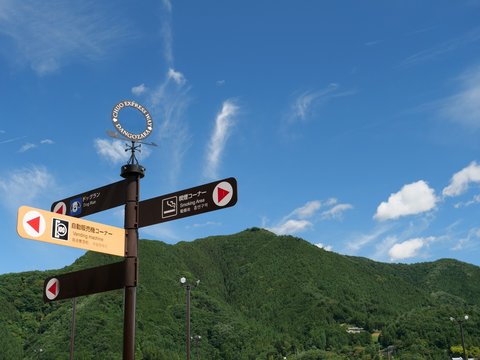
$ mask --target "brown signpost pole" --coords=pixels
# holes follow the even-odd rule
[[[124,360],[135,360],[135,334],[136,290],[136,282],[138,270],[138,220],[139,216],[138,211],[140,178],[144,177],[145,168],[137,164],[129,164],[123,166],[121,170],[121,176],[126,179],[126,193],[125,216],[126,244],[126,279],[134,279],[134,282],[126,281],[131,284],[125,287],[124,322],[124,333],[123,356]]]

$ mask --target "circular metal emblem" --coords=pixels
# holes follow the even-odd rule
[[[134,101],[127,100],[119,103],[115,105],[112,111],[112,121],[116,129],[119,133],[127,138],[132,141],[138,141],[143,140],[148,137],[151,133],[153,129],[153,123],[152,118],[150,114],[146,108]],[[145,118],[146,124],[145,130],[142,133],[136,134],[131,133],[123,128],[119,120],[119,111],[124,108],[129,107],[134,108],[141,112]]]

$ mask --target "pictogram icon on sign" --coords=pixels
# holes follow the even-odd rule
[[[178,215],[177,214],[178,200],[177,196],[173,196],[162,200],[162,218],[166,218],[170,217]]]
[[[22,222],[23,228],[27,234],[33,237],[37,237],[41,236],[45,232],[46,226],[46,222],[43,216],[39,212],[35,211],[29,211],[23,216]]]
[[[73,199],[70,203],[70,216],[78,216],[81,214],[82,210],[82,198],[75,198],[77,199]]]
[[[45,293],[46,297],[50,300],[54,300],[58,295],[60,291],[60,284],[58,279],[56,278],[51,278],[47,283],[45,289]]]
[[[223,181],[215,186],[213,193],[213,199],[214,203],[218,206],[226,206],[231,200],[233,196],[233,190],[232,186],[229,182]]]
[[[67,211],[67,207],[65,203],[63,202],[58,202],[54,207],[52,211],[52,212],[63,215],[66,215]]]
[[[53,218],[52,229],[52,237],[53,239],[64,240],[68,240],[68,232],[69,222],[64,220]]]

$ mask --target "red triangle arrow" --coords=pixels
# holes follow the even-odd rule
[[[54,282],[52,286],[46,290],[48,291],[54,295],[56,295],[57,289],[57,282]]]
[[[27,224],[29,224],[37,233],[39,232],[40,224],[40,217],[37,217],[32,219],[28,221],[27,220]]]
[[[57,211],[55,212],[59,214],[63,214],[65,213],[64,211],[64,207],[66,206],[62,205],[61,205]]]
[[[219,187],[218,190],[218,202],[221,202],[230,192]]]

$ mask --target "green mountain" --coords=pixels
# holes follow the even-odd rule
[[[364,258],[345,256],[323,250],[301,239],[289,236],[277,236],[265,230],[254,228],[233,235],[212,237],[170,245],[157,241],[141,240],[139,248],[140,275],[137,290],[137,359],[157,359],[176,360],[185,358],[185,291],[178,280],[183,275],[191,281],[202,280],[197,288],[192,289],[191,315],[192,335],[202,336],[196,347],[192,341],[192,359],[224,360],[277,359],[307,360],[322,359],[380,359],[389,355],[396,359],[449,359],[451,347],[460,345],[459,326],[448,319],[452,316],[458,318],[467,313],[470,318],[464,324],[466,346],[471,355],[480,350],[480,268],[453,260],[407,265],[378,263]],[[45,304],[41,295],[45,277],[119,261],[118,257],[89,252],[71,265],[60,270],[0,275],[0,359],[68,359],[72,301],[66,300]],[[119,290],[77,298],[75,359],[121,359],[123,335],[123,291]],[[351,327],[363,328],[359,333],[348,333]]]

